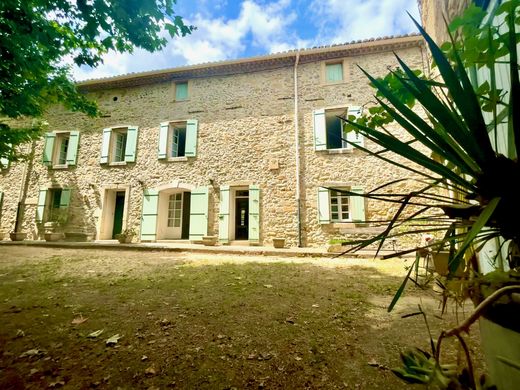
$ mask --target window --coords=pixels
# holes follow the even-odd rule
[[[188,82],[179,82],[175,83],[175,99],[176,101],[180,101],[187,100],[188,98]]]
[[[78,148],[79,146],[79,131],[71,131],[69,132],[51,132],[45,134],[45,141],[43,155],[43,163],[49,167],[58,168],[65,168],[69,166],[76,165]]]
[[[103,135],[101,155],[100,163],[105,164],[105,163],[117,165],[135,161],[138,135],[138,127],[132,126],[125,127],[107,128],[103,130]]]
[[[333,190],[329,190],[330,198],[330,213],[332,222],[343,222],[351,220],[350,216],[349,207],[349,198],[348,194],[339,191]]]
[[[340,63],[336,63],[328,64],[325,65],[325,78],[327,83],[331,83],[343,81],[343,64],[341,61]]]
[[[315,143],[315,150],[346,149],[353,149],[352,142],[361,146],[364,144],[362,135],[354,131],[344,132],[344,121],[339,117],[356,116],[361,115],[361,108],[356,106],[339,108],[314,110],[313,117]]]
[[[182,198],[182,193],[177,193],[169,196],[168,214],[167,225],[169,227],[181,227]]]
[[[125,162],[125,152],[127,141],[127,129],[115,129],[112,133],[112,137],[111,141],[112,145],[111,162]]]
[[[318,187],[318,215],[320,224],[352,222],[365,222],[365,198],[361,196],[364,192],[363,188],[358,186],[334,188]]]
[[[50,222],[58,222],[62,224],[66,222],[68,215],[68,209],[70,202],[71,190],[68,188],[42,188],[39,192],[36,216],[36,220],[41,223]]]
[[[195,157],[197,145],[198,121],[194,119],[181,122],[165,122],[161,124],[159,136],[158,159],[177,159],[183,157]]]

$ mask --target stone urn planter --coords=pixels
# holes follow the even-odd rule
[[[217,242],[217,236],[203,236],[202,241],[203,245],[208,246],[215,246]]]
[[[274,248],[284,248],[285,246],[285,238],[273,238],[273,244]]]
[[[4,240],[7,235],[6,232],[0,231],[0,241]]]
[[[44,235],[44,239],[49,242],[58,241],[64,238],[64,234],[63,233],[51,232],[45,232]]]
[[[134,237],[134,235],[117,234],[116,237],[117,240],[122,244],[131,244]]]
[[[13,241],[22,241],[26,239],[27,235],[27,233],[23,232],[10,232],[10,239]]]

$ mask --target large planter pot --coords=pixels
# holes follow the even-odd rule
[[[119,242],[120,243],[124,244],[128,244],[132,242],[134,236],[132,235],[123,235],[119,234],[115,236],[117,237],[116,238]]]
[[[208,246],[215,246],[217,242],[217,236],[203,236],[202,241],[203,245]]]
[[[273,247],[276,248],[284,248],[285,246],[285,238],[273,238]]]
[[[27,233],[23,232],[11,232],[10,235],[10,239],[13,241],[22,241],[26,239],[27,235]]]
[[[4,240],[7,235],[5,232],[0,232],[0,241]]]
[[[71,242],[87,242],[92,241],[93,237],[93,234],[82,232],[66,232],[64,233],[65,237],[65,240]]]
[[[64,235],[63,233],[47,232],[44,233],[44,238],[45,240],[50,242],[54,241],[58,241],[62,239],[63,239]]]
[[[520,383],[520,333],[497,324],[481,316],[480,320],[481,346],[484,354],[491,382],[496,385],[498,390],[517,390]]]
[[[432,254],[435,272],[442,276],[447,276],[449,273],[449,251],[441,251],[439,252],[433,251]],[[464,263],[465,262],[461,261],[458,268],[455,273],[454,276],[458,277],[462,277],[464,274]]]

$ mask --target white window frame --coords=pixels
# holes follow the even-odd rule
[[[352,222],[352,217],[350,197],[347,193],[340,193],[344,188],[333,190],[329,190],[329,198],[330,216],[331,223]],[[348,213],[348,218],[343,218],[343,213]],[[335,199],[337,203],[333,205],[333,199]],[[335,211],[333,210],[334,206],[339,208]],[[334,214],[337,214],[337,218],[334,218]],[[344,211],[344,207],[346,207],[346,211]]]
[[[52,160],[52,167],[55,168],[67,167],[67,152],[70,145],[70,132],[56,132],[56,135],[53,147]],[[66,140],[67,146],[64,152],[63,161],[64,162],[60,161],[62,153],[62,146]]]
[[[113,128],[111,134],[110,139],[110,143],[109,164],[126,164],[125,158],[125,154],[126,146],[128,139],[128,127],[122,127],[120,128]],[[122,146],[119,152],[120,153],[119,157],[117,154],[118,150],[118,141],[120,137],[123,137],[124,141]]]
[[[187,121],[180,122],[171,122],[168,127],[167,148],[167,159],[181,159],[186,157],[185,151],[186,147],[186,139],[187,125]],[[184,154],[181,156],[178,155],[180,132],[184,128]],[[177,139],[176,143],[173,142]]]

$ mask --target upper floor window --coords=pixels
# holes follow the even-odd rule
[[[64,168],[72,165],[76,165],[79,142],[79,131],[72,131],[68,132],[50,132],[45,134],[45,139],[43,155],[43,163],[54,168]]]
[[[327,83],[331,83],[343,81],[343,65],[342,61],[337,63],[330,63],[325,65],[325,79]]]
[[[315,150],[344,149],[348,149],[353,148],[352,142],[363,146],[363,136],[357,132],[353,131],[345,132],[344,129],[345,122],[340,118],[348,116],[357,116],[361,115],[361,107],[354,106],[331,109],[318,109],[313,112],[314,137],[315,145]]]
[[[198,127],[198,122],[195,118],[190,120],[179,122],[165,122],[161,124],[159,137],[158,158],[161,159],[174,159],[180,157],[196,157]]]
[[[101,155],[100,163],[105,164],[135,162],[136,154],[138,131],[138,127],[134,126],[127,126],[125,127],[121,127],[107,128],[103,130],[103,135]]]
[[[175,100],[178,101],[187,100],[188,98],[188,82],[176,82],[175,85]]]

